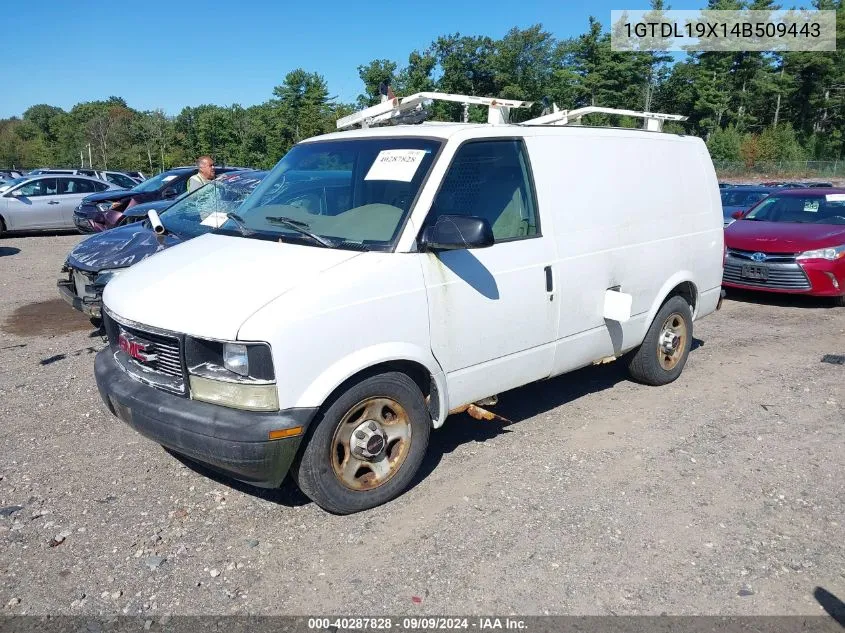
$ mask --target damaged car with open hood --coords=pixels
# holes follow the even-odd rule
[[[239,171],[223,175],[199,189],[186,194],[164,210],[157,213],[150,203],[137,205],[124,212],[129,224],[93,235],[80,242],[68,255],[57,284],[60,296],[72,306],[96,321],[100,318],[102,293],[108,281],[129,267],[161,251],[208,232],[225,222],[227,213],[235,210],[266,175],[267,171]]]

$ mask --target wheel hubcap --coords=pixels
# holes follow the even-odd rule
[[[397,402],[390,398],[375,397],[367,399],[350,408],[339,424],[333,436],[332,449],[332,465],[334,473],[340,483],[351,490],[364,491],[373,489],[387,482],[399,471],[409,451],[411,439],[411,425],[406,410]]]
[[[364,421],[352,434],[350,444],[353,455],[361,459],[371,459],[376,457],[382,452],[386,445],[386,435],[377,422],[373,420]]]
[[[667,318],[662,327],[658,342],[657,349],[658,359],[662,368],[668,371],[674,369],[683,357],[687,338],[687,329],[686,322],[680,314],[674,313]]]

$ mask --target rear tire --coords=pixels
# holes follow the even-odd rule
[[[836,297],[833,302],[835,307],[845,307],[845,295],[841,295],[843,296]]]
[[[404,373],[391,372],[376,375],[362,380],[340,395],[312,425],[304,444],[291,469],[291,474],[302,492],[326,511],[338,514],[348,514],[368,509],[386,503],[401,494],[410,484],[424,458],[431,430],[431,419],[422,393],[416,383]]]
[[[683,297],[673,296],[665,302],[656,315],[641,346],[634,352],[629,361],[628,368],[631,377],[636,381],[647,385],[658,386],[670,383],[677,379],[685,366],[691,346],[693,335],[693,322],[691,308]]]
[[[2,217],[0,217],[0,238],[4,237],[5,231],[6,231],[6,227],[4,221]]]

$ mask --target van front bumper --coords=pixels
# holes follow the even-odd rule
[[[139,382],[127,374],[115,360],[113,351],[108,347],[97,354],[95,362],[95,376],[100,395],[110,412],[145,436],[173,451],[232,478],[260,487],[278,487],[284,479],[301,443],[302,435],[282,439],[268,440],[270,431],[302,427],[304,431],[316,414],[317,408],[298,408],[269,413],[243,411],[198,401],[166,392]]]

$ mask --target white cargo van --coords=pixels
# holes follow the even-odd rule
[[[96,380],[109,410],[143,434],[179,454],[257,486],[279,486],[289,470],[304,493],[329,512],[351,513],[389,501],[408,487],[426,452],[430,430],[443,424],[449,412],[520,386],[614,357],[627,364],[634,379],[655,386],[675,380],[684,367],[693,338],[693,321],[718,309],[722,276],[723,224],[717,178],[702,140],[658,131],[573,126],[562,112],[521,125],[501,123],[512,103],[488,100],[493,124],[367,125],[406,114],[408,98],[372,108],[350,119],[366,126],[306,140],[293,147],[230,220],[216,231],[149,258],[110,282],[104,293],[104,320],[111,344],[96,357]],[[659,115],[643,115],[649,128],[660,126]]]

